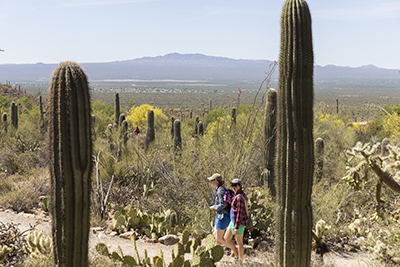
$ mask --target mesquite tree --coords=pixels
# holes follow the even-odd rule
[[[278,104],[277,111],[278,115],[277,156],[276,161],[277,177],[276,242],[276,254],[277,266],[310,266],[311,256],[312,211],[311,200],[314,166],[313,117],[313,64],[314,66],[311,21],[311,17],[307,3],[303,0],[286,0],[282,8],[281,21],[281,38],[279,62],[279,76]]]
[[[51,204],[54,261],[57,266],[88,266],[88,248],[90,221],[90,190],[92,166],[92,136],[89,88],[86,75],[79,65],[73,62],[62,62],[53,73],[51,84],[49,88],[48,127],[49,140],[48,145],[48,153],[50,157],[51,195]]]

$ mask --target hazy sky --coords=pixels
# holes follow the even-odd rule
[[[9,63],[58,63],[62,61],[71,60],[81,63],[118,61],[148,56],[158,56],[173,52],[182,53],[199,53],[212,56],[220,56],[238,59],[260,59],[277,60],[279,53],[280,16],[283,0],[61,0],[0,0],[0,48],[6,51],[0,53],[0,64]],[[358,66],[370,64],[385,68],[400,69],[400,0],[307,0],[313,19],[313,31],[315,63],[319,65],[335,64],[341,66]]]

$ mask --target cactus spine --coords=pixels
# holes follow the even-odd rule
[[[272,88],[267,91],[266,108],[264,117],[265,121],[264,130],[264,145],[265,149],[264,154],[265,180],[268,187],[272,196],[276,197],[275,178],[275,167],[274,167],[276,152],[276,126],[277,104],[277,91]]]
[[[119,93],[115,93],[114,101],[115,117],[115,123],[117,124],[117,128],[119,124],[120,110],[120,106]]]
[[[92,167],[92,148],[90,104],[89,88],[86,75],[79,65],[74,62],[61,62],[53,73],[51,84],[49,88],[48,128],[49,138],[48,152],[50,156],[50,168],[52,193],[51,204],[54,259],[57,266],[88,266],[88,245],[90,221],[90,187]]]
[[[277,173],[276,248],[276,256],[277,266],[310,266],[311,252],[312,210],[311,199],[314,165],[313,118],[313,49],[312,40],[311,17],[307,3],[303,0],[286,0],[282,8],[281,21],[281,37],[279,66],[278,115],[277,155],[276,161]]]
[[[316,172],[316,181],[318,182],[322,179],[323,173],[323,168],[324,160],[323,162],[324,152],[324,140],[320,137],[316,139],[315,144],[316,162],[317,169]]]
[[[18,128],[18,106],[13,102],[12,101],[10,108],[11,125],[16,129]]]
[[[151,109],[149,109],[147,113],[147,129],[145,143],[145,148],[148,149],[150,145],[155,139],[154,120],[154,111]]]

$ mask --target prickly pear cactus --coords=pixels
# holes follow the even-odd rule
[[[90,221],[90,190],[92,167],[92,129],[91,124],[89,87],[86,75],[81,67],[74,62],[64,62],[59,64],[53,74],[49,90],[48,127],[49,140],[48,145],[48,152],[50,161],[51,187],[52,192],[51,199],[51,205],[54,258],[56,266],[88,266],[88,248]]]
[[[190,230],[185,229],[182,233],[182,244],[185,245],[187,244],[189,240],[189,234],[190,236],[189,231]]]

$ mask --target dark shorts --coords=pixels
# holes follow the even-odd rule
[[[224,216],[222,220],[219,220],[216,215],[215,220],[215,225],[216,229],[225,230],[228,226],[230,222],[230,216],[228,214],[224,214]]]

